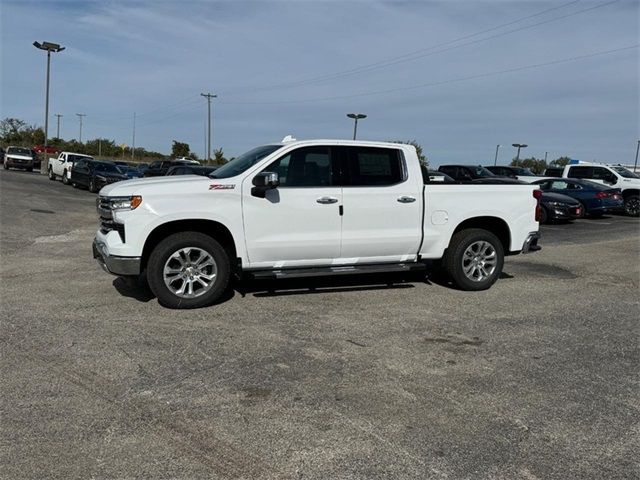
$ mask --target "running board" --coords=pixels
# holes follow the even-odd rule
[[[427,269],[425,263],[387,263],[385,264],[351,265],[327,267],[314,267],[264,270],[251,270],[243,272],[247,275],[257,279],[301,278],[306,277],[343,275],[360,274],[393,273],[399,272],[422,271]]]

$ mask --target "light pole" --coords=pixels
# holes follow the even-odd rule
[[[200,95],[207,98],[208,106],[208,128],[207,151],[207,164],[211,159],[211,101],[213,98],[217,98],[217,95],[209,93],[206,94],[202,93]]]
[[[353,140],[356,140],[357,132],[358,119],[363,119],[367,117],[367,115],[358,113],[350,113],[346,115],[348,116],[347,117],[354,119],[354,127]]]
[[[82,143],[82,133],[83,117],[87,116],[84,114],[77,113],[74,115],[78,116],[79,120],[79,143]]]
[[[48,137],[48,125],[49,103],[50,66],[51,52],[57,53],[62,51],[66,48],[60,46],[60,45],[48,42],[43,42],[41,43],[36,41],[32,44],[37,48],[47,52],[46,88],[45,109],[44,145],[44,152],[45,158],[47,153]],[[47,162],[41,162],[41,173],[47,173]]]
[[[56,138],[60,139],[60,118],[64,116],[61,114],[55,114],[55,115],[57,118],[57,131]]]
[[[515,143],[511,145],[517,148],[517,152],[516,161],[520,160],[519,159],[520,151],[521,148],[525,148],[529,145],[525,144]]]
[[[496,148],[494,162],[494,166],[497,165],[498,152],[501,145],[499,144],[495,146],[497,147]]]
[[[634,173],[636,173],[637,169],[638,158],[638,154],[640,150],[640,140],[638,140],[637,145],[635,160],[634,165]]]

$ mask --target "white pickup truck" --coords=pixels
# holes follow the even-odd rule
[[[588,180],[606,185],[612,188],[620,188],[624,201],[624,206],[626,214],[632,216],[640,216],[640,177],[626,168],[620,165],[612,165],[584,162],[576,162],[565,165],[562,175],[565,178],[575,178]]]
[[[424,269],[427,260],[442,260],[442,264],[458,288],[465,290],[487,290],[499,277],[505,256],[538,250],[539,187],[525,184],[471,185],[430,182],[413,146],[393,143],[334,140],[289,141],[257,147],[216,170],[210,177],[189,176],[130,180],[103,187],[97,200],[100,226],[93,244],[93,255],[108,273],[123,276],[135,276],[146,270],[149,286],[162,305],[173,308],[193,308],[212,304],[224,292],[232,275],[249,274],[255,277],[289,277]]]
[[[63,184],[67,185],[70,184],[70,176],[73,165],[76,161],[84,159],[94,159],[91,156],[72,152],[60,152],[57,158],[48,158],[48,175],[50,180],[56,180],[56,178],[61,177]]]

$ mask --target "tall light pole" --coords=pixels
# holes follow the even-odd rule
[[[516,161],[520,160],[519,159],[520,152],[521,148],[525,148],[529,145],[525,144],[515,143],[511,145],[517,148],[517,152]]]
[[[501,145],[499,144],[495,146],[497,147],[496,148],[494,162],[494,166],[497,165],[498,152]]]
[[[60,118],[64,116],[61,114],[55,114],[55,115],[57,118],[57,131],[56,138],[60,139]]]
[[[85,114],[76,113],[75,115],[78,116],[79,120],[79,143],[82,143],[82,135],[83,117],[85,117],[87,115]]]
[[[207,161],[210,161],[211,157],[211,102],[212,98],[217,98],[217,95],[209,93],[205,94],[201,92],[201,96],[207,98],[208,108],[208,128],[207,151]]]
[[[354,119],[354,125],[353,140],[356,140],[357,132],[358,119],[363,119],[367,117],[367,115],[358,113],[350,113],[346,115],[348,116],[347,117]]]
[[[136,114],[134,111],[133,118],[133,125],[132,140],[131,159],[134,160],[135,144],[136,123]]]
[[[634,168],[634,173],[636,173],[637,169],[638,158],[638,154],[640,150],[640,140],[638,140],[637,145],[636,153],[635,157]]]
[[[545,163],[547,162],[548,152],[545,152],[545,159],[544,157]]]
[[[47,152],[48,138],[48,127],[49,105],[49,96],[50,74],[50,64],[51,52],[57,53],[62,51],[66,48],[50,42],[43,42],[41,43],[36,41],[32,44],[37,48],[47,52],[46,86],[45,111],[44,143],[44,155],[46,156]],[[47,173],[47,162],[42,161],[41,164],[41,173]]]

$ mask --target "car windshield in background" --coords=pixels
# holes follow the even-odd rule
[[[121,172],[118,168],[118,167],[112,164],[102,163],[98,163],[100,164],[96,164],[95,169],[97,171],[109,173],[121,173]]]
[[[516,175],[523,176],[535,176],[532,171],[527,168],[518,167],[514,167],[513,170],[515,171]]]
[[[212,178],[216,178],[220,179],[233,177],[242,173],[264,158],[282,147],[282,145],[267,145],[263,146],[257,147],[243,154],[226,164],[222,166],[209,175]]]
[[[24,148],[9,148],[7,152],[7,154],[11,154],[28,156],[32,156],[31,150]]]
[[[640,178],[638,175],[623,167],[619,166],[615,166],[611,168],[614,170],[623,177],[626,178]]]
[[[480,166],[476,167],[471,167],[476,177],[491,177],[495,176],[494,174],[485,168],[483,167]]]

